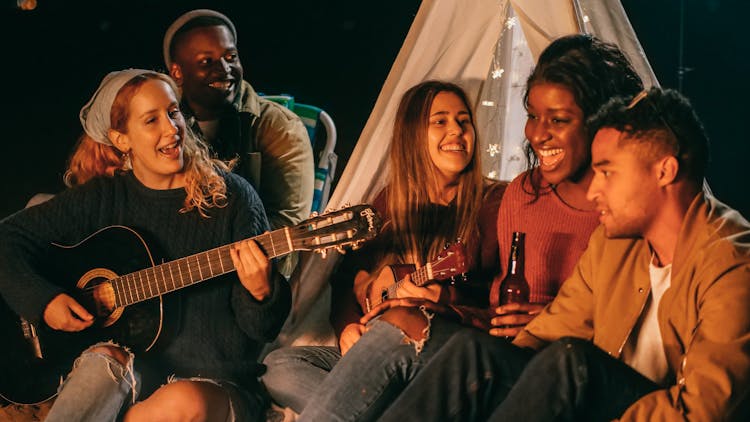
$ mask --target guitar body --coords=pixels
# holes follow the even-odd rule
[[[0,360],[0,393],[8,401],[19,403],[33,403],[42,401],[54,395],[61,378],[71,370],[73,361],[84,350],[97,342],[112,340],[118,344],[128,346],[135,352],[152,349],[162,332],[163,312],[161,296],[123,308],[107,309],[84,292],[116,276],[153,266],[154,261],[150,251],[143,238],[131,229],[120,226],[113,226],[100,230],[75,246],[55,245],[54,252],[45,268],[46,277],[60,286],[97,318],[93,326],[81,332],[72,333],[53,330],[42,324],[36,328],[42,358],[29,352],[30,343],[19,324],[19,318],[7,308],[5,302],[1,303],[0,335],[10,343],[6,348],[9,352],[8,358]],[[30,380],[27,386],[22,380]]]

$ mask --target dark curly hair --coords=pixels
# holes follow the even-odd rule
[[[524,101],[524,106],[528,105],[528,96],[532,87],[539,84],[550,83],[561,85],[567,88],[573,95],[576,103],[582,109],[584,119],[587,119],[611,98],[617,96],[632,96],[644,89],[642,81],[624,54],[616,45],[605,42],[590,34],[575,34],[562,37],[552,42],[541,54],[533,71],[527,79]],[[539,163],[528,141],[525,146],[528,166],[532,171]],[[540,181],[529,172],[526,177],[529,177],[535,198],[540,194]],[[592,142],[594,132],[586,126],[588,145]]]
[[[593,133],[604,127],[613,128],[630,135],[620,139],[621,143],[651,144],[652,148],[642,150],[647,154],[651,154],[648,158],[657,159],[667,154],[677,157],[679,164],[678,177],[684,177],[700,186],[702,183],[709,160],[709,141],[701,122],[687,98],[675,90],[654,87],[633,98],[619,97],[611,100],[589,119],[588,124]]]

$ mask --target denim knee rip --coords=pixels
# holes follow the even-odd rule
[[[423,335],[421,339],[417,340],[412,338],[401,329],[399,330],[403,336],[403,340],[405,344],[411,344],[414,346],[417,357],[423,349],[425,344],[429,340],[431,331],[431,322],[435,314],[428,311],[425,306],[420,306],[419,309],[422,313],[425,318],[425,326],[422,330]]]
[[[118,383],[123,382],[130,388],[132,397],[132,404],[136,403],[137,391],[137,381],[135,375],[133,366],[134,362],[134,356],[129,348],[117,344],[110,339],[109,341],[101,342],[94,344],[87,349],[75,360],[71,372],[66,379],[67,380],[73,372],[80,364],[81,360],[88,356],[104,359],[107,364],[107,371],[112,380]],[[112,347],[120,349],[128,355],[127,362],[124,366],[117,360],[113,357],[106,354],[92,351],[99,347]]]

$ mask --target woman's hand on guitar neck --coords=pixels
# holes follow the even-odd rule
[[[271,293],[271,282],[272,266],[269,260],[254,240],[249,239],[234,243],[230,249],[230,255],[241,283],[256,300],[261,301],[265,300]]]
[[[339,341],[339,345],[342,357],[346,353],[361,337],[365,333],[366,329],[365,325],[357,323],[349,323],[344,329],[341,333]]]
[[[94,317],[81,305],[73,298],[65,293],[61,293],[51,300],[46,307],[43,314],[43,318],[46,324],[52,329],[69,332],[75,332],[80,331],[92,325],[94,321]]]

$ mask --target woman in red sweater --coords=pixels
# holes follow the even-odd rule
[[[642,90],[642,82],[625,56],[617,47],[589,35],[577,34],[560,38],[549,45],[541,54],[534,70],[527,80],[525,104],[528,114],[525,131],[529,169],[514,179],[507,188],[499,211],[497,228],[501,264],[509,257],[512,232],[526,232],[525,276],[530,286],[530,303],[498,306],[499,285],[508,269],[503,268],[491,287],[490,304],[496,313],[491,320],[490,335],[514,336],[553,298],[586,247],[591,233],[599,223],[594,204],[586,199],[586,192],[592,179],[590,148],[593,135],[587,128],[587,119],[613,96],[633,96]]]

